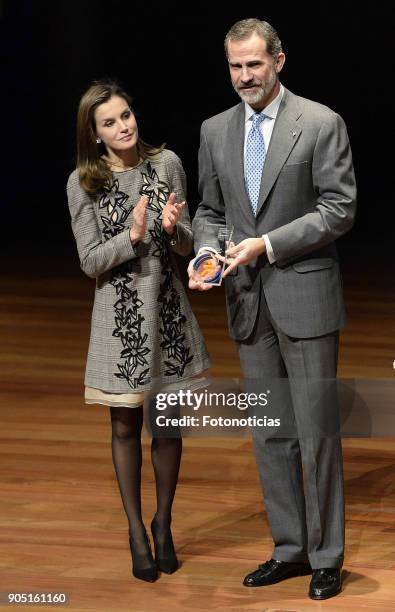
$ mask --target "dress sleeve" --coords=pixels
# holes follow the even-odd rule
[[[191,253],[193,246],[193,236],[189,214],[188,205],[186,205],[172,235],[165,234],[172,250],[178,254],[185,256]],[[177,155],[169,151],[171,156],[167,162],[167,171],[169,178],[169,185],[170,191],[176,193],[176,202],[181,202],[186,201],[186,176],[181,161]]]
[[[94,200],[80,187],[78,172],[74,171],[70,176],[67,185],[68,202],[71,218],[72,230],[76,241],[78,253],[82,270],[90,277],[94,278],[123,263],[138,256],[137,250],[133,246],[130,239],[129,227],[115,236],[103,242],[102,235],[99,227],[94,208]]]

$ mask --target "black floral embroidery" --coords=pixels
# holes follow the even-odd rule
[[[167,184],[159,180],[156,170],[152,166],[149,161],[147,164],[147,173],[142,172],[143,184],[140,191],[141,195],[148,195],[148,207],[161,215],[162,209],[166,203],[169,195],[169,189]]]
[[[114,373],[116,377],[126,379],[129,385],[133,389],[146,383],[149,370],[149,368],[144,369],[136,378],[134,375],[139,366],[149,365],[145,357],[151,350],[145,344],[148,338],[148,333],[142,335],[141,330],[145,318],[140,314],[133,315],[143,303],[138,299],[139,305],[135,303],[133,308],[122,306],[122,308],[118,309],[115,318],[116,327],[112,335],[120,338],[124,348],[121,352],[121,357],[126,362],[117,364],[119,372]]]
[[[160,307],[159,315],[161,322],[160,332],[162,339],[160,346],[165,356],[165,375],[182,377],[186,367],[193,359],[190,348],[186,344],[186,338],[182,328],[186,322],[186,318],[181,309],[181,298],[173,283],[173,272],[166,239],[162,227],[162,210],[169,196],[169,186],[161,180],[149,161],[146,172],[141,172],[143,183],[139,194],[148,196],[148,207],[157,214],[153,222],[153,227],[149,230],[154,246],[152,255],[160,259],[162,279],[158,300]],[[133,285],[134,276],[131,262],[126,262],[114,270],[110,283],[114,287],[118,299],[114,305],[114,318],[115,326],[112,335],[120,340],[123,347],[120,354],[121,361],[117,364],[118,372],[113,373],[116,377],[125,379],[130,387],[134,389],[147,386],[150,380],[147,356],[152,350],[147,346],[148,334],[143,332],[144,317],[139,311],[144,305]],[[128,195],[119,190],[119,183],[116,178],[111,185],[105,189],[99,201],[99,209],[105,209],[106,214],[101,216],[103,224],[103,233],[106,240],[116,235],[127,227],[125,223],[132,210],[132,205],[126,206]]]
[[[143,302],[138,298],[137,291],[132,289],[133,275],[130,262],[126,262],[114,270],[110,283],[114,286],[116,293],[119,298],[114,304],[115,316],[115,328],[112,335],[120,339],[123,347],[120,356],[123,361],[117,364],[118,372],[113,373],[116,377],[125,379],[132,389],[146,385],[149,380],[148,373],[148,367],[135,376],[136,370],[141,366],[149,365],[146,356],[151,350],[146,346],[148,333],[142,333],[142,325],[145,319],[138,311],[143,306]],[[103,233],[106,240],[116,235],[126,228],[125,222],[133,207],[126,208],[125,205],[128,199],[128,195],[119,190],[119,183],[116,178],[110,187],[105,189],[99,201],[99,209],[105,208],[108,216],[101,216],[104,226]]]
[[[163,339],[161,346],[162,350],[167,351],[168,359],[164,361],[167,368],[165,372],[167,376],[177,375],[181,377],[184,374],[185,368],[193,359],[193,355],[190,354],[190,348],[186,347],[185,342],[185,335],[182,331],[182,326],[186,320],[185,316],[182,314],[180,304],[180,296],[173,286],[165,295],[159,297],[158,301],[162,303],[162,307],[160,313],[162,320],[163,328],[160,329]]]
[[[119,190],[119,183],[118,179],[115,179],[111,186],[104,187],[104,192],[100,198],[99,203],[99,209],[105,208],[108,216],[101,216],[104,226],[103,233],[106,239],[113,237],[121,231],[125,229],[125,222],[132,209],[130,206],[128,210],[125,205],[128,199],[128,195]]]
[[[182,330],[187,318],[181,313],[181,301],[180,296],[173,283],[173,271],[161,223],[162,217],[162,206],[158,217],[155,221],[153,229],[149,230],[156,248],[152,255],[159,257],[161,261],[161,271],[164,279],[160,287],[158,301],[161,305],[160,314],[162,325],[159,331],[163,339],[160,346],[168,358],[164,361],[166,367],[165,376],[183,376],[186,366],[194,359],[190,352],[190,348],[186,346],[185,334]],[[154,172],[148,167],[149,175],[145,175],[145,182],[141,190],[142,194],[147,192],[149,184],[150,193],[156,194],[158,204],[165,204],[169,195],[169,187],[164,183],[155,182]],[[147,183],[149,178],[151,182]]]

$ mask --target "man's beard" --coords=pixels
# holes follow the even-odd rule
[[[256,104],[262,101],[272,90],[277,80],[277,74],[274,72],[270,80],[265,83],[261,81],[254,81],[252,84],[258,88],[255,92],[247,92],[243,89],[239,89],[234,84],[233,86],[236,92],[244,102],[246,102],[251,105],[252,104]]]

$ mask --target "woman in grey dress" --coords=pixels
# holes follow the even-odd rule
[[[193,242],[190,221],[185,200],[185,176],[179,157],[163,147],[153,148],[141,140],[129,96],[114,82],[95,82],[81,98],[77,123],[78,168],[69,176],[67,190],[72,226],[83,271],[96,280],[96,285],[85,379],[85,398],[87,403],[100,403],[110,406],[112,430],[112,457],[129,526],[129,539],[135,577],[152,582],[158,577],[158,571],[173,573],[178,566],[171,533],[171,510],[177,482],[182,448],[181,437],[153,437],[151,451],[156,483],[157,509],[151,525],[155,551],[154,561],[142,518],[140,489],[142,456],[141,439],[144,394],[155,385],[181,385],[211,366],[203,338],[180,279],[174,254],[189,255]]]

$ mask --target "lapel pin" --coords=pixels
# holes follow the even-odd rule
[[[293,131],[292,134],[293,137],[296,137],[297,133],[296,131]]]

